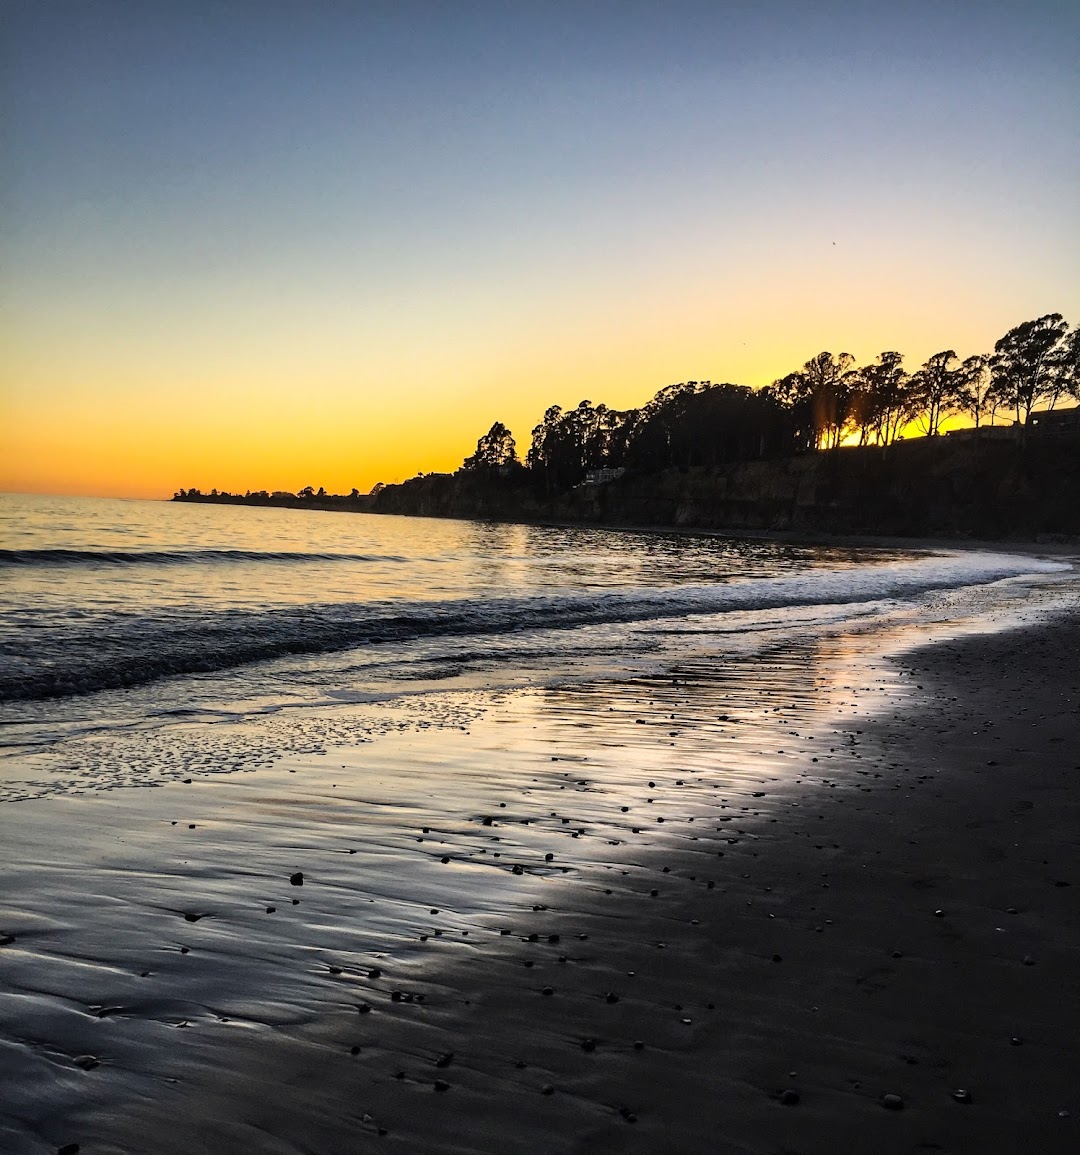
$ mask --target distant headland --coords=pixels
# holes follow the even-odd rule
[[[898,351],[886,351],[862,367],[847,353],[822,352],[760,391],[736,384],[690,381],[664,387],[640,409],[618,410],[584,400],[575,409],[547,408],[522,462],[511,430],[497,420],[454,474],[420,474],[406,482],[338,496],[319,490],[233,493],[180,488],[173,501],[510,520],[557,520],[718,529],[1005,537],[1080,536],[1080,407],[1067,403],[1080,401],[1080,326],[1069,327],[1060,314],[1048,314],[1009,329],[992,350],[960,359],[952,349],[937,352],[909,374]],[[942,435],[942,423],[956,414],[971,423]]]

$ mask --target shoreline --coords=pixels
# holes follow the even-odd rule
[[[179,502],[183,504],[228,505],[232,508],[281,509],[304,512],[357,513],[375,516],[559,529],[590,529],[617,532],[775,542],[797,545],[825,545],[927,551],[944,549],[1012,553],[1031,553],[1035,556],[1080,556],[1080,535],[1036,534],[1032,537],[977,538],[957,536],[953,534],[904,536],[798,530],[776,530],[735,527],[724,529],[670,524],[635,524],[606,521],[543,518],[468,517],[442,514],[406,513],[373,509],[353,509],[281,504]],[[175,503],[175,498],[160,498],[155,500],[168,504]]]
[[[0,956],[23,1019],[2,1041],[8,1097],[24,1085],[29,1054],[40,1069],[17,1127],[0,1134],[11,1151],[43,1152],[77,1140],[84,1151],[293,1150],[506,1151],[656,1151],[677,1134],[679,1151],[908,1151],[927,1141],[945,1150],[1069,1150],[1076,1139],[1076,1014],[1061,1004],[1080,959],[1076,914],[1077,770],[1057,757],[1078,742],[1080,624],[1074,616],[1010,631],[969,636],[882,658],[914,632],[846,634],[622,685],[571,686],[513,695],[477,725],[380,740],[331,772],[334,755],[198,785],[38,803],[6,869],[20,895],[48,893]],[[75,832],[89,806],[104,820],[83,846],[91,903],[19,854],[67,810]],[[139,878],[164,848],[165,810],[179,826],[164,876]],[[134,847],[101,874],[90,855],[110,857],[113,836]],[[456,768],[451,794],[431,793],[445,767]],[[290,866],[306,871],[303,890],[280,886]],[[493,863],[494,837],[523,874]],[[364,927],[371,904],[383,910],[379,935]],[[25,1113],[52,1096],[54,1109],[35,1123]],[[1061,700],[1034,692],[1059,674]],[[79,1047],[101,1064],[88,1071],[73,1065]],[[133,998],[143,965],[154,994]],[[920,712],[935,719],[932,733],[912,732]],[[163,910],[162,882],[185,893]],[[903,1110],[884,1109],[881,1095],[900,1094]],[[334,782],[350,765],[365,774]]]

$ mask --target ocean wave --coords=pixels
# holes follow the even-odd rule
[[[0,568],[33,567],[176,565],[227,563],[313,563],[336,562],[371,563],[406,563],[409,559],[400,556],[288,551],[250,551],[231,549],[208,549],[165,551],[157,550],[135,551],[81,550],[57,549],[0,549]]]
[[[504,635],[519,631],[548,630],[802,606],[854,604],[912,598],[931,591],[986,583],[1018,575],[1070,570],[1065,564],[1017,556],[971,553],[835,570],[818,569],[781,577],[726,580],[715,584],[514,597],[363,603],[308,604],[264,610],[185,610],[155,613],[92,613],[61,628],[44,624],[33,632],[32,646],[13,640],[0,644],[0,700],[42,699],[131,687],[170,676],[209,674],[262,661],[440,637]]]

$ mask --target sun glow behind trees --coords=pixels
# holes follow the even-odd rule
[[[978,427],[1006,412],[1024,426],[1038,404],[1050,410],[1064,397],[1080,401],[1080,327],[1070,329],[1060,314],[1049,314],[1012,328],[996,342],[993,354],[974,354],[961,362],[951,348],[931,355],[918,370],[906,373],[901,353],[888,350],[867,366],[856,366],[851,354],[820,352],[798,370],[757,391],[735,385],[693,381],[665,387],[640,409],[618,410],[585,400],[571,410],[552,405],[534,430],[524,464],[553,493],[578,484],[590,471],[623,467],[653,472],[673,466],[709,466],[854,444],[888,446],[909,431],[937,437],[947,417],[961,415]],[[497,421],[461,466],[464,471],[505,470],[517,464],[515,442],[509,430]]]

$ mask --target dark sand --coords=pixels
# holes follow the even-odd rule
[[[18,823],[7,813],[0,957],[0,1150],[43,1153],[77,1141],[82,1152],[753,1152],[757,1153],[1060,1152],[1080,1150],[1080,623],[1064,620],[882,656],[911,636],[847,635],[668,678],[513,695],[468,730],[405,734],[338,756],[163,789],[21,803]]]

